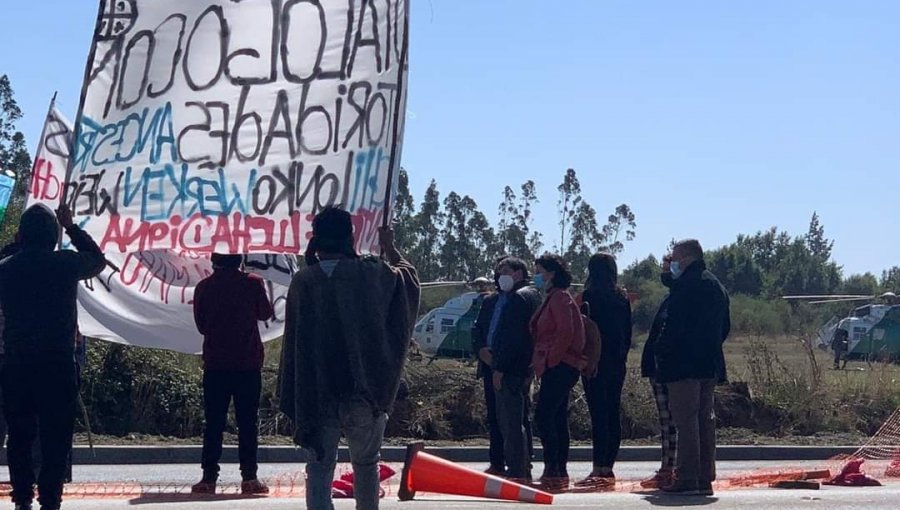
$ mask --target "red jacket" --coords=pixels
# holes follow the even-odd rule
[[[584,361],[582,356],[585,342],[585,333],[580,311],[572,296],[565,290],[553,288],[545,298],[544,303],[531,320],[531,329],[535,344],[533,363],[536,377],[540,378],[547,369],[555,367],[561,363],[565,363],[579,370],[583,368]]]
[[[271,319],[274,313],[261,278],[233,269],[217,269],[211,276],[203,280],[197,285],[194,296],[194,315],[198,331],[204,336],[203,347],[204,370],[248,371],[261,369],[264,357],[258,322]]]

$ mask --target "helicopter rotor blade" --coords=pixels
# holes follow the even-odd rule
[[[861,298],[847,298],[827,300],[816,301],[812,301],[807,304],[813,305],[832,303],[850,302],[865,301],[872,299],[868,297],[863,297]]]
[[[799,295],[795,296],[783,296],[782,299],[789,300],[821,299],[873,299],[877,296],[869,295]]]

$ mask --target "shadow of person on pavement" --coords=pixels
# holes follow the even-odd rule
[[[704,506],[711,505],[719,501],[720,498],[708,496],[690,496],[674,495],[659,491],[651,493],[647,493],[643,495],[643,499],[654,506],[665,507],[681,507]]]

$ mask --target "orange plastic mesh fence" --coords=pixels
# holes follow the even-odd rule
[[[900,478],[900,409],[898,409],[870,439],[853,454],[826,459],[814,467],[782,465],[730,475],[714,483],[714,490],[726,490],[768,485],[777,481],[816,480],[821,481],[829,475],[837,474],[849,458],[865,459],[864,471],[877,478]],[[82,499],[124,499],[169,501],[242,498],[239,484],[220,484],[214,496],[191,495],[191,486],[184,484],[147,484],[135,482],[112,482],[94,483],[69,483],[65,488],[65,498]],[[305,494],[305,473],[298,471],[285,473],[265,480],[270,489],[269,498],[303,498]],[[642,488],[639,481],[620,481],[613,485],[607,484],[574,488],[558,492],[634,492],[648,490]],[[386,497],[396,493],[399,475],[382,484]],[[390,465],[399,473],[403,468],[398,465]],[[10,487],[0,487],[0,494],[8,491]],[[342,474],[349,470],[349,466],[341,466]]]

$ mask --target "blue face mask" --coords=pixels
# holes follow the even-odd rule
[[[684,273],[678,261],[672,261],[670,264],[670,269],[673,278],[677,279]]]
[[[533,282],[534,286],[540,289],[543,289],[545,285],[545,281],[543,276],[544,275],[539,273],[534,275]]]

